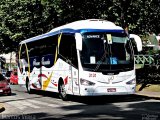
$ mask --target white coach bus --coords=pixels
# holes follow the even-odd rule
[[[135,92],[136,80],[135,73],[134,54],[132,44],[124,30],[120,27],[111,22],[103,20],[97,19],[91,19],[87,20],[83,20],[70,23],[54,29],[47,33],[20,42],[19,46],[18,75],[19,79],[18,84],[25,84],[28,92],[30,93],[33,89],[39,90],[50,91],[59,93],[60,96],[64,101],[67,97],[67,95],[89,96],[112,95],[119,95],[132,94]]]

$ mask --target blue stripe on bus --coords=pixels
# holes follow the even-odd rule
[[[81,32],[79,33],[92,32],[103,32],[114,33],[112,32],[117,33],[122,33],[126,32],[122,29],[117,30],[111,29],[81,29],[77,31]]]
[[[126,32],[122,29],[117,30],[111,29],[78,29],[76,30],[68,28],[69,29],[62,29],[58,31],[53,32],[49,32],[41,35],[30,38],[26,40],[24,40],[24,42],[28,43],[26,42],[31,42],[45,38],[56,35],[60,33],[81,33],[82,34],[86,32],[106,32],[113,33],[111,32],[118,33],[122,33]]]
[[[78,30],[70,29],[62,29],[58,32],[67,33],[79,33],[92,32],[106,32],[113,33],[111,32],[120,33],[124,33],[124,30],[122,29],[115,30],[113,29],[76,29]],[[53,31],[53,36],[55,34]]]

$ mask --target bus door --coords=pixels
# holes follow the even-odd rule
[[[74,88],[72,90],[74,95],[79,95],[79,87],[78,74],[78,70],[76,68],[72,67],[71,72],[72,70],[71,74],[72,72],[71,77],[72,75],[72,86],[73,84],[72,88]]]
[[[72,88],[73,92],[74,95],[79,95],[80,90],[79,86],[78,75],[78,62],[77,55],[76,44],[72,44],[71,47],[71,70],[72,84],[73,88],[72,86],[73,90]]]
[[[79,94],[79,90],[78,75],[78,64],[77,55],[76,44],[74,34],[63,34],[61,40],[59,48],[59,54],[63,60],[64,61],[69,65],[69,71],[67,70],[69,74],[66,76],[68,76],[68,80],[67,80],[68,82],[66,84],[66,88],[68,92],[68,93],[75,94]],[[66,69],[65,67],[64,69]]]

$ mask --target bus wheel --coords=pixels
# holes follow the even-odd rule
[[[64,83],[62,82],[60,82],[59,85],[59,95],[61,99],[65,101],[66,99],[67,101],[67,95]]]
[[[30,83],[28,79],[26,83],[27,92],[30,94],[32,93],[32,89],[30,87]]]

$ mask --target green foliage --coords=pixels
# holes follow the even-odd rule
[[[140,0],[1,0],[0,3],[0,52],[5,53],[13,51],[17,51],[17,47],[19,42],[25,39],[47,32],[56,27],[67,23],[79,20],[86,19],[105,19],[116,23],[116,24],[124,27],[128,25],[131,33],[139,34],[144,35],[147,31],[152,31],[156,33],[160,33],[160,20],[159,22],[160,14],[160,4],[159,0],[148,0],[144,1]]]
[[[57,14],[56,9],[58,10],[58,8],[56,8],[56,4],[54,4],[53,5],[54,1],[57,2],[57,0],[50,0],[45,0],[41,2],[40,0],[1,0],[0,5],[0,30],[0,40],[1,44],[0,45],[1,49],[0,52],[3,53],[5,52],[6,53],[13,51],[17,51],[18,45],[19,42],[23,40],[37,35],[42,34],[50,30],[55,27],[55,23],[59,20],[55,20],[57,19],[58,12]]]

